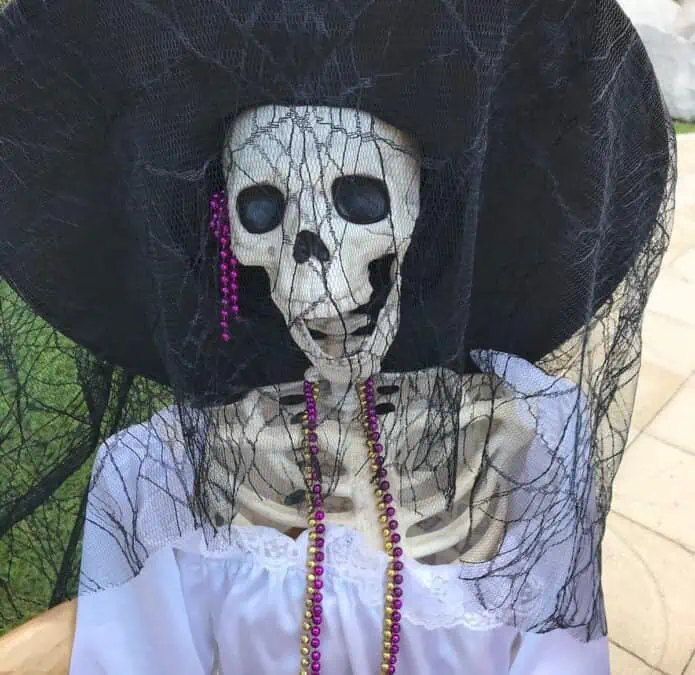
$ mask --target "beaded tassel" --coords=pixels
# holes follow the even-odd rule
[[[380,442],[380,432],[375,406],[374,381],[370,378],[358,387],[361,410],[360,419],[365,432],[368,455],[375,482],[375,496],[379,513],[379,523],[384,541],[384,547],[390,559],[387,571],[384,611],[384,623],[380,674],[395,675],[400,644],[403,572],[401,540],[394,502],[384,466],[383,446]],[[307,582],[301,646],[300,675],[312,675],[321,673],[321,646],[322,603],[325,519],[323,496],[318,464],[317,410],[316,399],[319,392],[318,383],[304,382],[306,409],[304,416],[304,448],[305,476],[309,489],[307,493],[307,503],[309,515],[309,545],[307,559]]]
[[[210,220],[210,228],[220,247],[219,256],[219,272],[221,301],[220,319],[221,337],[223,341],[227,342],[231,340],[229,320],[239,320],[238,273],[238,261],[231,250],[231,228],[225,192],[217,192],[211,197],[210,204],[211,213]]]

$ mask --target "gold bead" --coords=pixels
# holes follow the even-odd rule
[[[394,596],[390,594],[387,594],[385,597],[387,603],[392,604],[394,600]]]
[[[379,502],[377,505],[377,509],[381,511],[384,511],[386,507],[385,503],[383,502]]]
[[[309,648],[305,646],[301,648],[301,653],[303,656],[307,656],[310,652]]]
[[[304,669],[300,671],[300,675],[310,675],[309,671]]]
[[[312,617],[313,616],[311,611],[306,610],[304,615],[306,619],[311,619]]]
[[[304,657],[303,659],[302,657],[301,664],[303,666],[308,666],[310,665],[310,661],[308,658]]]
[[[382,664],[381,667],[381,671],[385,673],[388,673],[389,668],[389,664]]]
[[[387,606],[386,608],[385,606],[385,611],[389,616],[390,617],[393,613],[394,611],[393,607]]]
[[[386,550],[387,552],[391,552],[393,550],[394,546],[392,542],[387,542],[385,545]]]
[[[389,569],[388,572],[388,576],[393,578],[394,577],[395,577],[397,573],[395,570],[391,569]]]
[[[317,521],[313,518],[309,519],[308,523],[310,527],[314,527],[317,525]]]
[[[367,443],[367,445],[370,450],[374,450],[375,446],[375,442],[372,440],[368,440]]]
[[[392,631],[390,630],[385,630],[383,634],[385,639],[387,640],[391,640],[392,636]]]
[[[316,563],[314,560],[311,560],[307,561],[307,566],[311,569],[313,569],[315,567]]]
[[[309,573],[307,576],[307,580],[313,584],[316,580],[316,576],[312,573]]]
[[[391,534],[391,533],[390,529],[386,528],[385,527],[382,531],[382,536],[385,538],[389,538]]]
[[[309,622],[304,622],[303,627],[305,631],[310,631],[312,626]]]
[[[393,621],[391,618],[387,617],[386,619],[385,617],[385,625],[390,628],[393,626]]]
[[[314,554],[317,552],[317,547],[313,546],[310,546],[309,549],[309,553],[313,555]]]
[[[379,519],[382,524],[388,522],[388,517],[384,514],[382,514],[379,518]]]
[[[372,471],[373,472],[379,471],[378,470],[379,466],[375,464],[371,464],[370,467]]]
[[[382,658],[385,660],[389,660],[390,658],[390,652],[384,651],[382,655]],[[390,645],[386,643],[384,643],[384,647],[386,648],[390,647]]]
[[[378,487],[375,491],[375,493],[376,497],[380,499],[384,496],[384,491],[379,488]]]
[[[305,606],[309,608],[313,607],[313,600],[312,600],[308,598],[305,601]]]
[[[392,591],[396,589],[395,583],[391,582],[390,581],[387,585],[387,589],[390,591]]]
[[[312,531],[309,536],[310,539],[314,540],[318,538],[318,534],[314,531]]]
[[[301,638],[301,643],[305,645],[308,644],[310,640],[308,635],[302,635]]]

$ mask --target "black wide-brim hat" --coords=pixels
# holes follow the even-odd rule
[[[461,369],[471,348],[498,349],[537,361],[589,324],[593,315],[607,303],[658,230],[672,180],[671,128],[650,62],[632,26],[612,0],[518,2],[481,0],[316,0],[19,0],[6,7],[0,23],[0,273],[40,316],[98,356],[153,379],[197,391],[224,391],[301,378],[307,362],[291,340],[259,270],[242,270],[242,320],[227,346],[219,340],[215,252],[207,227],[209,195],[223,186],[220,159],[226,130],[240,112],[264,104],[341,106],[362,109],[415,136],[423,150],[422,212],[404,267],[401,329],[384,365],[387,370],[409,370],[439,364]]]

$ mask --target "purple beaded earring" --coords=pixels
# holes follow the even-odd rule
[[[213,194],[210,201],[210,229],[219,243],[219,267],[221,302],[220,319],[221,337],[224,342],[228,342],[232,339],[229,332],[230,320],[239,321],[238,272],[238,261],[231,249],[231,229],[226,196],[224,192],[218,192]]]

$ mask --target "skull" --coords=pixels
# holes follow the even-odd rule
[[[310,360],[319,376],[332,382],[348,384],[377,373],[398,329],[402,263],[419,213],[420,164],[416,147],[406,134],[366,113],[350,109],[267,106],[249,111],[238,118],[227,137],[224,158],[234,254],[243,265],[264,267],[269,277],[272,299],[285,319],[293,339]],[[380,278],[379,289],[371,281]]]

